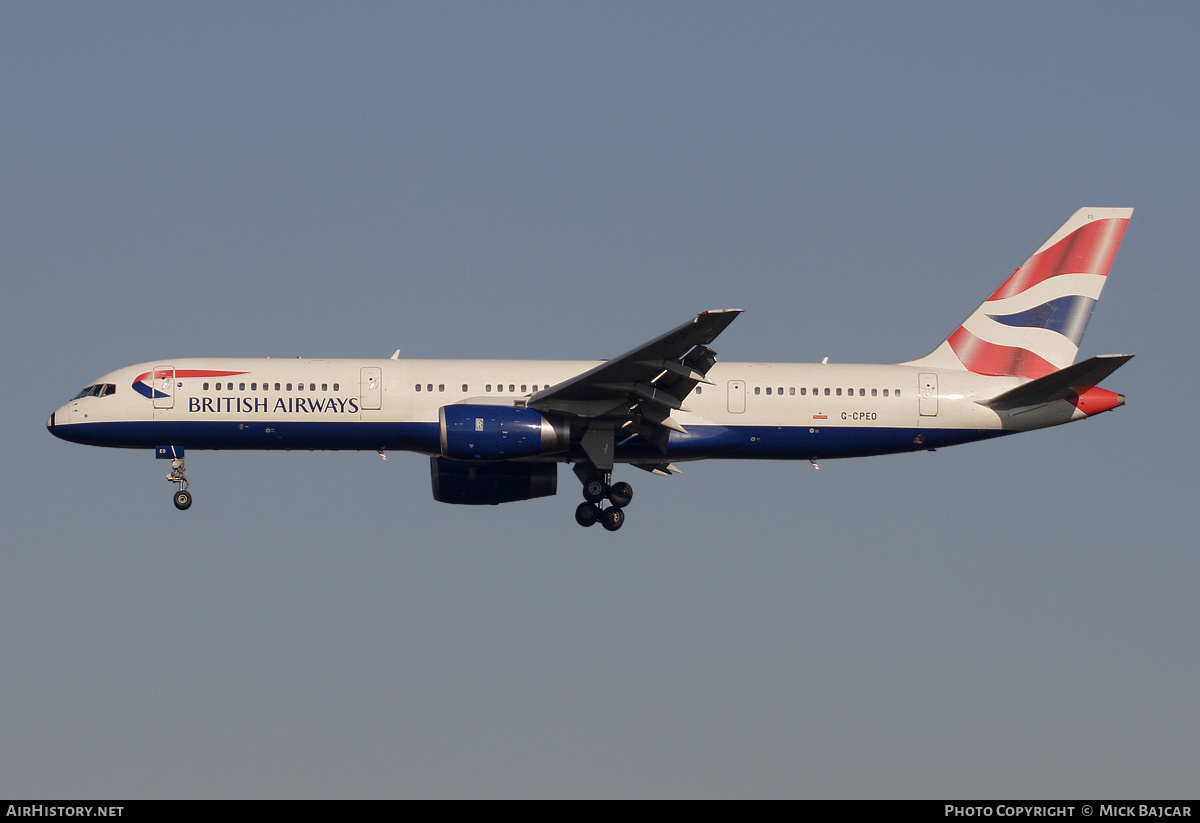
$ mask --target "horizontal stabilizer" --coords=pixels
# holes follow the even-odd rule
[[[982,404],[994,409],[1010,409],[1046,403],[1066,399],[1071,395],[1081,395],[1091,389],[1131,359],[1134,355],[1100,355],[1033,380],[999,395]]]

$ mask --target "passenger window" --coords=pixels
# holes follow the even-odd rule
[[[898,389],[894,391],[894,396],[896,397],[900,397],[901,393],[899,389]]]
[[[793,397],[796,393],[796,391],[795,387],[790,387],[789,390],[789,395]]]
[[[286,384],[286,390],[290,392],[291,390],[292,392],[292,385],[290,382]]]
[[[215,386],[215,390],[217,391],[221,391],[222,387],[222,383],[216,383]]]
[[[772,388],[767,386],[766,391],[766,393],[769,397],[772,393]]]
[[[297,386],[297,390],[300,391],[304,391],[304,384],[302,383],[298,383]]]
[[[338,393],[340,384],[338,383],[334,383],[333,386],[333,391]]]
[[[888,389],[884,389],[883,391],[883,395],[884,397],[888,397],[889,395],[889,391]]]
[[[830,390],[828,387],[824,389],[824,394],[825,396],[829,396],[830,394]]]
[[[760,387],[755,387],[754,392],[755,395],[759,395],[761,390],[760,391]]]
[[[244,383],[239,383],[239,391],[245,391],[245,385],[247,385],[243,382]]]
[[[800,391],[800,395],[802,396],[806,396],[806,387],[801,387]]]
[[[468,384],[462,384],[462,392],[466,393],[468,390]]]
[[[696,389],[696,394],[702,394],[703,387],[701,386],[697,386]]]
[[[280,383],[276,382],[274,386],[274,390],[276,391],[280,391]]]
[[[444,384],[439,384],[438,387],[438,391],[440,392],[444,392],[445,388]]]
[[[203,385],[203,390],[205,390],[205,391],[209,390],[209,383],[205,382]]]
[[[866,394],[866,392],[864,388],[860,388],[859,391],[859,396],[863,398]]]
[[[874,388],[871,391],[871,396],[876,398],[878,390]]]
[[[527,387],[524,383],[521,386],[521,390],[522,394],[527,392]]]
[[[515,385],[510,383],[508,389],[510,393],[514,393],[515,391]]]
[[[492,388],[491,384],[486,384],[485,389],[486,392],[491,392]]]
[[[836,389],[836,396],[842,396],[842,390],[840,387]]]

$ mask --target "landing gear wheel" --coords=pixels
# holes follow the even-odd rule
[[[583,494],[588,503],[596,504],[603,500],[608,492],[608,488],[604,482],[598,478],[593,478],[583,485]]]
[[[608,497],[613,506],[618,508],[622,508],[629,505],[632,499],[633,493],[631,485],[625,482],[619,482],[612,485],[609,491]]]
[[[615,531],[621,528],[625,519],[624,511],[619,507],[613,506],[606,509],[601,513],[600,517],[603,527],[609,531]]]
[[[180,510],[187,510],[192,504],[192,495],[187,490],[181,489],[174,494],[173,502],[176,508]]]
[[[578,524],[585,527],[589,527],[595,524],[602,514],[599,507],[592,503],[585,502],[578,505],[575,513],[575,517]]]

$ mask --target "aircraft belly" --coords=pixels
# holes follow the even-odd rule
[[[692,460],[713,457],[740,459],[794,459],[855,457],[931,449],[991,438],[1007,433],[999,430],[969,429],[943,429],[908,427],[864,427],[694,426],[684,435],[673,432],[669,440],[667,460]],[[635,443],[618,443],[617,458],[619,462],[635,462],[662,455],[654,447],[644,442]]]

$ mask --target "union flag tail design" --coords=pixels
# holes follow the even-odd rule
[[[916,365],[961,369],[984,375],[1038,378],[1073,364],[1081,340],[1133,211],[1127,208],[1081,208],[1023,264],[931,354],[912,363]]]

